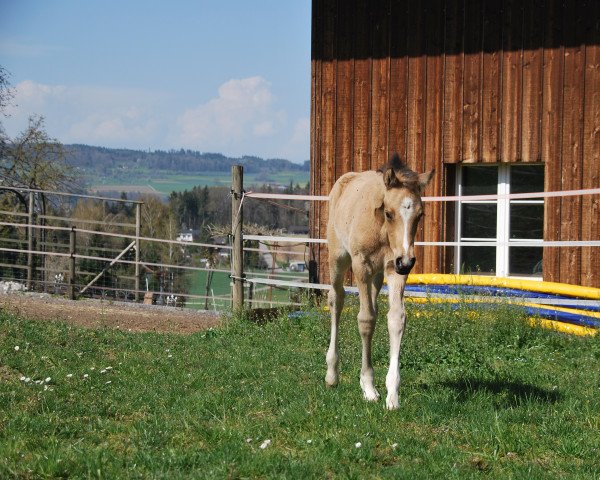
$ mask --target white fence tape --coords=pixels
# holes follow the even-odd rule
[[[426,196],[421,198],[425,202],[465,201],[481,201],[503,199],[533,199],[559,197],[563,197],[585,195],[600,195],[600,187],[593,189],[588,189],[561,191],[524,193],[487,195],[453,196]],[[302,195],[267,193],[259,193],[249,192],[244,195],[249,198],[262,199],[297,200],[302,201],[329,201],[329,196]]]

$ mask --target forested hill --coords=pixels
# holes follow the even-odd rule
[[[81,169],[86,177],[97,175],[105,177],[122,176],[163,172],[187,174],[201,172],[229,172],[232,165],[239,164],[243,165],[246,173],[276,173],[282,171],[309,171],[309,161],[299,164],[282,159],[264,159],[252,156],[245,156],[241,158],[230,158],[218,153],[203,153],[189,150],[149,151],[122,149],[115,149],[75,144],[65,146],[67,152],[66,160],[69,164]]]

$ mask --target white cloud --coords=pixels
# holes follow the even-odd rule
[[[15,85],[14,105],[7,109],[10,116],[5,122],[7,133],[14,135],[25,127],[28,117],[33,114],[43,115],[46,119],[46,124],[49,134],[64,143],[84,143],[108,146],[119,146],[144,148],[156,140],[156,136],[162,122],[156,112],[160,110],[159,106],[165,99],[160,94],[137,89],[112,88],[88,86],[47,85],[27,80]]]
[[[308,160],[310,155],[310,119],[306,117],[302,117],[295,122],[293,130],[289,139],[282,148],[281,156],[285,158],[289,158],[295,161],[301,161]]]
[[[245,145],[257,138],[271,137],[277,133],[285,123],[285,114],[274,107],[275,99],[271,92],[270,85],[265,79],[259,76],[242,79],[231,79],[219,87],[218,96],[203,104],[185,111],[179,118],[177,122],[179,129],[176,143],[184,147],[205,150],[229,151],[235,154],[243,151]]]
[[[22,81],[15,86],[14,105],[7,110],[11,117],[1,119],[7,133],[14,137],[27,126],[28,117],[34,114],[45,116],[48,134],[64,143],[79,143],[109,147],[174,149],[187,148],[203,151],[213,151],[235,156],[246,155],[286,158],[296,161],[308,160],[310,123],[308,118],[301,118],[292,123],[272,92],[270,83],[261,76],[242,79],[232,79],[222,84],[211,99],[197,106],[186,108],[185,100],[179,95],[133,88],[117,88],[83,85],[48,85],[29,80]]]

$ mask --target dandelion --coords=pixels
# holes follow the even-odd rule
[[[270,445],[272,441],[269,439],[265,439],[260,446],[261,449],[265,449]]]
[[[362,447],[362,443],[361,442],[357,442],[356,444],[355,442],[355,448],[357,448],[357,449]]]

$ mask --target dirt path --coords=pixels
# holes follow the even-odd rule
[[[0,293],[0,309],[28,318],[46,321],[58,320],[79,326],[91,328],[108,327],[129,331],[144,332],[151,331],[187,334],[218,326],[221,322],[219,314],[214,312],[198,311],[189,309],[86,299],[73,301],[63,298],[46,294],[14,292],[6,294]]]

